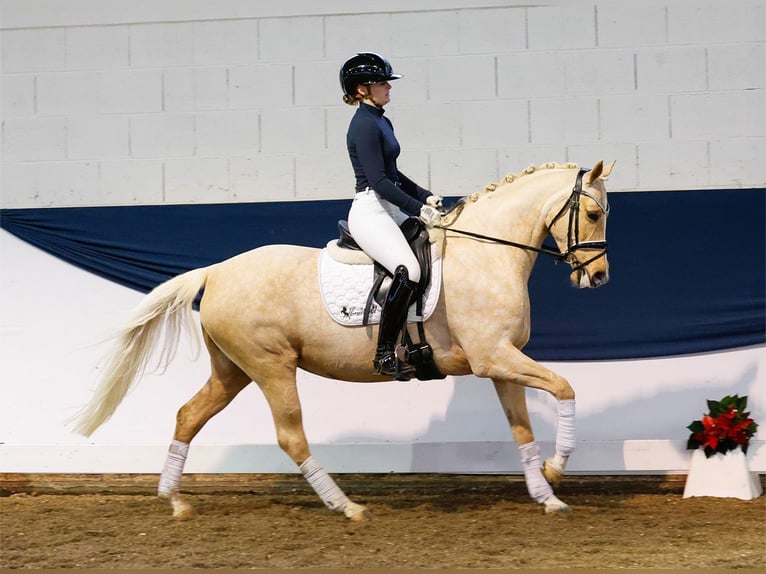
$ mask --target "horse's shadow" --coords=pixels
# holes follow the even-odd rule
[[[431,419],[426,430],[411,444],[410,466],[407,472],[418,473],[448,472],[443,467],[442,452],[435,445],[446,442],[464,458],[466,473],[520,472],[521,468],[517,449],[512,440],[508,424],[490,382],[472,377],[455,377],[454,390],[443,417]],[[577,417],[578,442],[584,450],[590,441],[659,440],[675,440],[682,451],[689,434],[686,425],[699,418],[707,411],[706,399],[717,399],[726,395],[748,395],[757,383],[758,364],[753,362],[732,378],[732,384],[711,384],[704,381],[690,386],[622,400]],[[555,440],[556,425],[555,406],[550,396],[541,391],[529,390],[527,396],[533,428],[538,442],[548,443],[541,454],[546,457],[554,453],[545,451]],[[385,437],[356,432],[339,435],[336,440],[344,444],[371,444],[389,440]],[[624,452],[622,461],[608,460],[609,472],[629,472],[633,470]],[[485,452],[470,453],[474,445],[480,449],[489,436],[493,446],[488,450],[492,460],[482,460]],[[571,468],[576,471],[577,450],[569,462],[575,463]],[[748,409],[758,408],[752,396]],[[583,472],[598,472],[599,469],[578,469]],[[665,469],[658,468],[656,474],[665,474]],[[465,431],[465,436],[458,439],[461,429]],[[507,437],[507,444],[503,444],[503,437]],[[465,440],[465,446],[458,443]]]
[[[529,502],[517,449],[491,383],[474,377],[459,377],[454,380],[453,391],[443,415],[431,419],[425,429],[409,447],[409,460],[396,460],[397,474],[382,470],[372,471],[376,476],[339,472],[333,474],[339,485],[355,498],[394,508],[414,508],[422,505],[446,513],[485,507],[502,501],[510,504]],[[647,486],[646,476],[632,484],[626,477],[636,474],[626,452],[618,459],[616,454],[601,467],[584,467],[594,460],[587,452],[589,441],[658,440],[673,439],[681,455],[690,432],[684,427],[707,411],[705,399],[735,394],[751,395],[749,409],[763,411],[763,402],[754,391],[758,384],[758,364],[754,362],[730,377],[731,383],[703,379],[686,387],[621,399],[599,409],[577,414],[578,448],[572,457],[568,475],[558,492],[562,497],[609,493],[609,501],[595,496],[586,505],[618,505],[642,490],[677,492],[678,484],[669,486],[659,478]],[[547,394],[537,391],[527,391],[533,427],[544,457],[551,456],[556,423],[555,405]],[[367,433],[356,431],[336,434],[331,444],[373,446],[388,443],[391,438],[376,432]],[[234,463],[242,466],[241,453],[234,448],[221,463],[223,469]],[[308,485],[298,479],[295,488],[307,495],[306,504],[312,506],[314,499]],[[325,450],[320,459],[333,473],[332,448]],[[263,454],[284,458],[278,447],[262,445]],[[667,469],[657,467],[656,472],[644,470],[637,474],[664,476]],[[614,475],[618,479],[593,480],[593,474]],[[575,388],[587,385],[588,381],[574,382]],[[479,477],[466,476],[464,484],[458,475],[483,475]],[[578,465],[578,453],[584,462]]]

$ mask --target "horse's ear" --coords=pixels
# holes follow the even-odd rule
[[[585,178],[587,184],[591,184],[595,181],[600,178],[605,179],[609,176],[617,160],[612,161],[612,163],[605,167],[602,160],[599,160],[590,171],[586,174]]]
[[[586,173],[585,178],[586,184],[590,185],[600,177],[602,173],[603,167],[603,161],[599,160],[593,167],[591,170]]]
[[[604,168],[602,173],[600,177],[602,178],[600,179],[607,179],[611,173],[616,162],[616,160],[613,160],[609,165]]]

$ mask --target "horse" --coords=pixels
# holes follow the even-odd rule
[[[194,516],[194,507],[181,495],[180,483],[190,443],[209,419],[221,411],[252,381],[260,387],[270,407],[280,448],[292,459],[326,507],[356,522],[370,518],[369,509],[350,500],[311,453],[302,424],[302,413],[296,382],[297,368],[328,378],[361,383],[388,380],[372,371],[377,335],[376,325],[344,326],[332,321],[321,300],[317,278],[320,249],[290,245],[265,245],[206,267],[189,270],[157,286],[140,302],[116,336],[115,346],[92,397],[76,418],[75,431],[88,436],[109,419],[132,386],[142,377],[159,348],[158,369],[171,363],[183,330],[198,337],[192,307],[198,299],[201,333],[210,358],[210,375],[202,388],[178,410],[174,434],[159,481],[158,496],[170,503],[174,518]],[[529,496],[548,514],[568,514],[571,508],[554,494],[564,475],[567,462],[575,447],[575,393],[569,382],[521,352],[530,337],[530,307],[528,280],[539,254],[550,255],[570,266],[570,281],[576,288],[595,288],[609,281],[606,230],[609,207],[604,182],[614,167],[599,161],[589,170],[572,163],[531,166],[460,200],[431,231],[441,250],[442,282],[436,307],[423,326],[437,367],[445,376],[475,375],[492,381],[519,451]],[[525,388],[541,389],[553,395],[559,406],[554,454],[542,463],[527,409]],[[549,235],[556,247],[543,243]]]

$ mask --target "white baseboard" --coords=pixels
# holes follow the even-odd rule
[[[464,473],[469,474],[520,473],[521,469],[516,444],[508,442],[388,443],[312,445],[312,453],[330,473]],[[0,473],[159,473],[163,465],[168,445],[0,445]],[[568,472],[584,474],[684,474],[688,471],[691,455],[683,441],[657,440],[627,440],[623,441],[580,441],[569,463]],[[298,470],[277,445],[219,445],[192,445],[185,470],[189,473],[292,473]],[[766,441],[751,441],[747,459],[751,472],[766,473]],[[553,453],[553,443],[541,440],[540,444],[544,458]]]

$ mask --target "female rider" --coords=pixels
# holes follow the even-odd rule
[[[396,336],[407,317],[408,309],[420,280],[420,270],[417,260],[398,226],[409,216],[416,216],[429,227],[439,223],[441,216],[437,208],[442,205],[442,198],[419,186],[398,170],[396,161],[401,150],[390,121],[384,114],[384,107],[390,100],[391,81],[403,77],[394,73],[389,62],[378,54],[366,52],[357,54],[344,63],[339,71],[344,103],[359,106],[350,123],[347,134],[347,148],[356,179],[356,192],[348,217],[349,230],[357,243],[368,255],[392,273],[393,280],[382,309],[374,366],[377,373],[392,376],[406,375],[415,370],[412,366],[398,362],[395,355]]]

